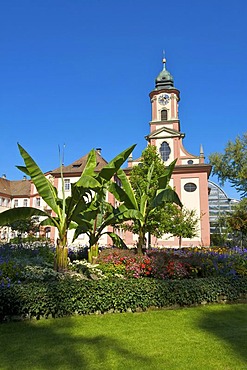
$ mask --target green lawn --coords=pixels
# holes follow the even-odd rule
[[[0,369],[28,370],[45,369],[66,369],[70,370],[83,369],[125,370],[146,369],[177,369],[224,370],[247,369],[247,305],[239,304],[237,305],[215,305],[193,308],[187,308],[175,310],[151,311],[140,313],[111,314],[96,316],[97,315],[35,321],[5,323],[0,325]]]

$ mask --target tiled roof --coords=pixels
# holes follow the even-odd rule
[[[63,166],[63,174],[81,174],[85,167],[86,163],[89,153],[67,166]],[[96,151],[96,158],[97,162],[96,171],[100,171],[108,162],[106,160],[102,158],[100,154]],[[59,167],[52,171],[51,170],[51,174],[54,175],[56,174],[60,174],[60,167]]]
[[[30,180],[16,180],[12,181],[2,178],[0,178],[0,194],[7,195],[11,197],[20,197],[24,196],[29,197],[30,195],[31,184]]]
[[[14,196],[30,196],[31,185],[31,181],[29,180],[18,180],[14,181],[11,181],[10,187],[11,189],[11,195]]]
[[[11,197],[30,197],[31,187],[31,180],[26,179],[20,180],[8,180],[4,178],[0,178],[0,196],[5,195]],[[86,163],[89,153],[67,166],[63,166],[63,174],[70,175],[75,175],[80,176],[80,175],[85,167]],[[96,171],[100,171],[108,162],[100,156],[96,149],[96,158],[97,162]],[[60,167],[48,173],[54,175],[60,175]]]
[[[8,180],[4,178],[0,178],[0,194],[5,195],[9,195],[9,197],[11,192],[10,187],[10,180]]]

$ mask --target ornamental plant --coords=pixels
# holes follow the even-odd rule
[[[54,264],[54,269],[58,271],[63,271],[67,270],[68,262],[68,246],[67,233],[70,228],[76,228],[75,237],[84,232],[88,234],[91,246],[95,245],[107,226],[125,220],[130,219],[137,210],[129,211],[123,204],[116,210],[109,204],[106,206],[111,209],[106,215],[103,224],[97,227],[97,218],[101,208],[101,202],[105,197],[108,184],[112,182],[112,178],[131,153],[135,146],[133,145],[119,154],[111,161],[96,175],[95,170],[97,164],[96,161],[95,149],[89,153],[86,165],[79,179],[75,184],[71,184],[71,196],[67,197],[65,195],[64,183],[62,167],[62,163],[60,163],[62,186],[62,199],[58,195],[57,188],[52,184],[32,158],[20,144],[17,145],[26,166],[18,166],[16,167],[30,177],[36,188],[40,196],[51,209],[52,213],[31,207],[17,207],[0,213],[0,226],[8,225],[19,220],[29,219],[35,216],[44,217],[40,225],[47,225],[55,227],[58,232],[58,237],[56,243],[56,250]],[[110,237],[114,238],[115,234],[110,232]]]

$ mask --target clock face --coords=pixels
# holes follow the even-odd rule
[[[165,105],[168,104],[170,98],[168,94],[163,94],[159,96],[158,101],[161,105]]]

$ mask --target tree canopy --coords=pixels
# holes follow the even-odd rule
[[[228,141],[225,147],[224,153],[220,153],[216,152],[211,154],[209,157],[210,163],[213,167],[212,170],[212,174],[218,176],[218,180],[220,181],[220,185],[224,185],[225,181],[229,181],[236,190],[240,193],[241,197],[247,196],[247,133],[244,133],[242,137],[238,136],[234,141]]]
[[[241,238],[241,245],[243,244],[243,240],[247,237],[247,198],[244,198],[238,203],[234,206],[233,211],[226,215],[226,223],[228,227],[230,232],[236,233],[236,232],[240,234]]]

